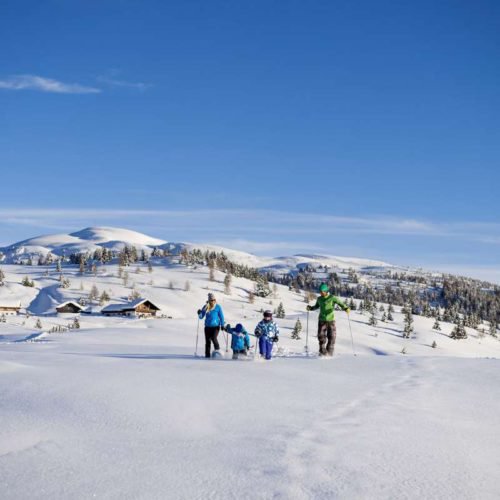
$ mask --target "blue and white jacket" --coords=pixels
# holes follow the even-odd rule
[[[223,327],[225,323],[222,309],[220,305],[216,304],[214,308],[207,313],[207,304],[205,304],[202,309],[199,318],[202,319],[206,316],[205,321],[205,327],[216,327],[218,326]]]
[[[258,324],[255,329],[255,335],[258,337],[264,336],[271,340],[279,337],[279,329],[277,324],[273,321],[267,321],[261,320]]]
[[[245,328],[240,334],[233,328],[227,328],[226,331],[232,335],[231,349],[235,351],[241,351],[246,348],[250,348],[250,338],[248,333]]]

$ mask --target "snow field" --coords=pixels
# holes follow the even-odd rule
[[[322,361],[292,356],[304,352],[306,319],[304,297],[279,286],[277,299],[256,299],[253,305],[247,303],[247,291],[252,289],[252,282],[234,277],[231,296],[223,296],[223,273],[216,273],[216,282],[209,282],[206,268],[190,269],[173,263],[167,266],[156,265],[150,275],[144,265],[138,275],[130,265],[128,288],[116,277],[117,267],[109,264],[99,276],[77,276],[77,268],[63,269],[72,284],[68,289],[57,288],[58,272],[44,277],[45,267],[2,266],[8,284],[0,289],[0,297],[14,288],[24,302],[33,304],[37,315],[12,317],[0,325],[0,488],[2,499],[90,498],[123,499],[289,498],[390,499],[498,499],[497,480],[500,444],[497,422],[500,404],[497,397],[499,341],[487,335],[482,339],[468,328],[469,338],[459,342],[446,337],[452,327],[441,322],[442,333],[432,331],[433,320],[415,316],[415,333],[410,340],[401,339],[402,315],[396,311],[394,322],[371,327],[367,317],[355,312],[350,315],[357,356],[353,356],[346,313],[337,312],[338,336],[335,359]],[[261,316],[260,309],[275,308],[282,300],[288,317],[277,321],[282,331],[279,346],[291,355],[257,363],[247,360],[208,360],[193,357],[197,324],[195,311],[205,302],[207,291],[215,291],[229,323],[242,322],[251,332]],[[92,284],[111,293],[112,301],[127,299],[133,281],[141,294],[161,306],[167,318],[143,320],[80,316],[81,330],[43,335],[53,325],[71,323],[72,318],[52,315],[54,303],[89,293]],[[317,313],[310,313],[309,343],[312,353],[318,349],[315,334]],[[304,328],[301,341],[290,340],[290,332],[298,316]],[[26,274],[35,279],[36,289],[13,287]],[[198,353],[203,353],[203,330],[201,324]],[[38,317],[43,322],[43,331],[33,328]],[[186,280],[191,284],[190,292],[183,290]],[[37,341],[24,340],[41,333]],[[220,334],[222,351],[226,344]],[[435,339],[439,347],[429,347]]]

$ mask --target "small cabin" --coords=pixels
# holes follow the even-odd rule
[[[141,318],[144,317],[152,317],[156,315],[160,308],[147,299],[138,299],[129,303],[121,304],[111,304],[105,307],[101,311],[101,313],[106,316],[121,316]]]
[[[0,316],[4,315],[7,316],[13,315],[18,315],[21,308],[21,306],[5,305],[0,305]]]
[[[58,314],[74,314],[81,313],[83,309],[81,305],[76,302],[72,301],[68,301],[63,303],[56,307],[56,310]]]

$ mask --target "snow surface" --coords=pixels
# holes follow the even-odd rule
[[[44,266],[1,266],[6,275],[6,286],[0,288],[0,304],[12,291],[35,316],[8,317],[0,326],[0,493],[2,499],[48,499],[89,498],[124,499],[204,499],[211,498],[266,499],[498,499],[498,472],[500,465],[500,435],[498,428],[500,401],[498,397],[500,341],[467,328],[468,340],[456,341],[448,338],[452,325],[442,323],[443,332],[432,331],[433,319],[415,317],[415,332],[409,340],[401,338],[402,316],[398,307],[392,323],[368,326],[368,317],[353,311],[350,318],[357,357],[353,355],[348,317],[337,312],[338,337],[335,358],[326,360],[303,356],[307,321],[304,297],[279,285],[277,298],[259,299],[249,305],[246,298],[252,282],[234,277],[231,296],[224,296],[223,274],[216,271],[216,282],[209,282],[207,268],[185,268],[174,261],[167,265],[156,262],[150,275],[145,266],[130,266],[128,288],[117,277],[117,265],[99,266],[98,276],[79,276],[77,267],[62,267],[72,286],[58,289],[58,274]],[[196,310],[204,303],[208,291],[215,292],[230,324],[242,322],[251,332],[261,316],[259,310],[283,303],[288,316],[278,321],[281,329],[280,353],[273,361],[230,360],[230,351],[220,362],[194,357],[197,328]],[[162,308],[165,318],[142,320],[79,315],[81,329],[62,333],[48,333],[53,326],[69,324],[73,315],[55,316],[53,304],[87,295],[93,285],[108,292],[114,301],[125,301],[133,283],[141,294]],[[315,328],[317,313],[309,314],[309,344],[313,353],[316,349]],[[299,316],[304,328],[301,341],[290,339],[291,329]],[[15,285],[28,273],[35,281],[36,289]],[[198,355],[203,351],[203,331],[199,329]],[[225,355],[225,339],[220,335],[222,349]],[[44,328],[34,328],[39,318]]]

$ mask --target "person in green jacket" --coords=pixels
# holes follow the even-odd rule
[[[333,356],[334,349],[336,338],[336,326],[334,312],[335,304],[339,305],[342,309],[348,313],[350,312],[349,307],[336,297],[330,294],[328,285],[324,283],[319,288],[320,294],[314,306],[307,306],[307,310],[310,311],[320,309],[318,324],[318,326],[319,356]]]

